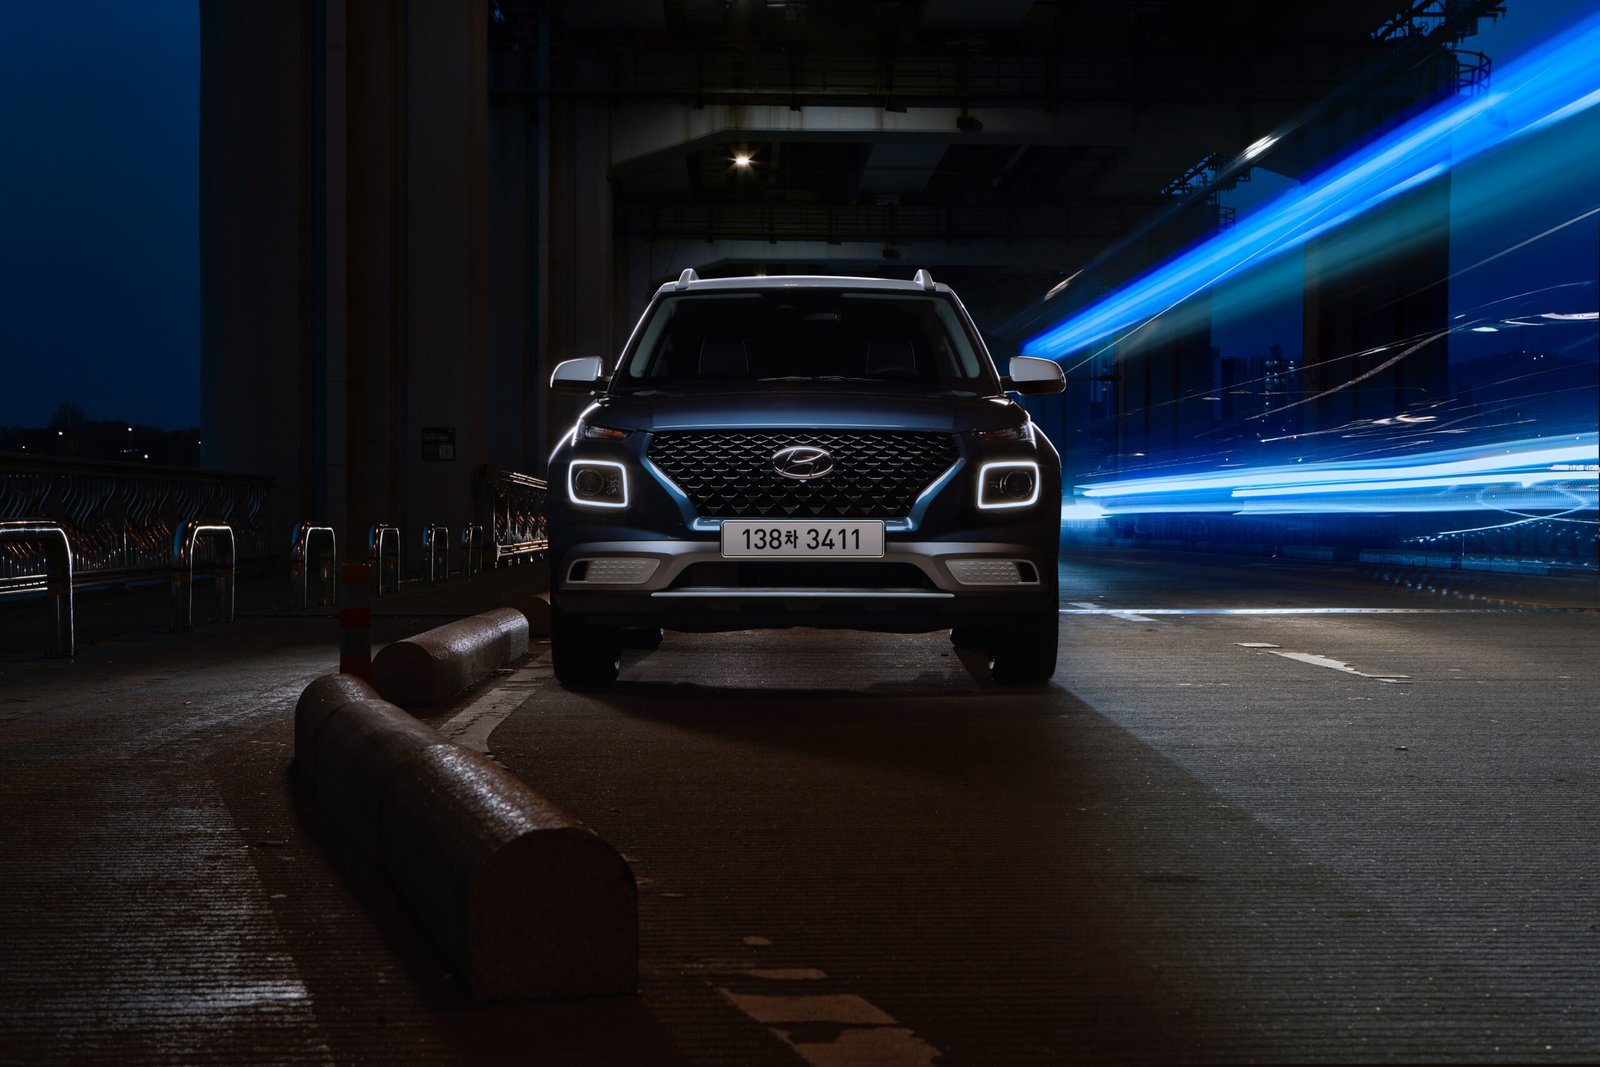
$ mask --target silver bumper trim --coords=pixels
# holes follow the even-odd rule
[[[947,592],[921,591],[886,591],[851,589],[735,588],[703,587],[690,590],[664,590],[651,593],[652,598],[716,599],[735,598],[836,599],[881,599],[904,600],[927,599],[953,599],[955,594]]]
[[[699,540],[592,541],[572,546],[563,553],[567,560],[613,557],[654,559],[661,563],[647,582],[623,586],[569,582],[564,571],[556,580],[558,588],[664,593],[694,597],[741,595],[771,595],[776,591],[695,589],[679,591],[670,588],[689,565],[706,562],[740,562],[722,557],[719,541]],[[1030,585],[983,586],[962,584],[951,572],[947,563],[957,559],[1034,560],[1036,551],[1030,546],[1016,543],[918,541],[891,541],[886,542],[883,556],[855,561],[862,563],[909,563],[919,568],[937,592],[847,589],[843,590],[805,590],[824,596],[845,596],[934,597],[1023,588]],[[849,565],[851,559],[827,561]],[[1043,561],[1035,566],[1053,566],[1053,561]]]

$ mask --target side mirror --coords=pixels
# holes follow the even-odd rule
[[[609,378],[604,374],[602,361],[598,356],[562,361],[554,368],[550,381],[551,388],[556,391],[593,393],[604,389],[609,383]]]
[[[1062,392],[1065,387],[1065,377],[1061,366],[1052,360],[1033,357],[1017,356],[1010,360],[1007,375],[1002,378],[1002,388],[1008,391],[1014,391],[1026,396],[1050,395]]]

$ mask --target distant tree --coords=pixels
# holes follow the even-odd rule
[[[48,428],[58,430],[74,431],[82,427],[86,420],[86,413],[80,405],[70,402],[61,402],[56,408],[49,419]]]

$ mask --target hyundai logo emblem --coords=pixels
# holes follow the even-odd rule
[[[829,474],[834,468],[834,461],[830,453],[819,447],[807,445],[796,445],[783,448],[773,454],[772,461],[774,471],[784,477],[799,480],[812,480]]]

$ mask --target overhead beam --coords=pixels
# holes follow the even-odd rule
[[[951,141],[980,138],[987,143],[1050,145],[1122,145],[1155,141],[1199,154],[1237,136],[1237,120],[1223,110],[1200,103],[1173,101],[1157,107],[1132,103],[1077,104],[1054,111],[1007,109],[970,112],[982,125],[981,131],[963,132],[957,125],[960,108],[916,108],[900,114],[875,107],[811,107],[712,105],[697,109],[668,104],[620,104],[613,109],[611,128],[611,161],[613,169],[624,168],[667,153],[747,140],[773,139],[875,142],[894,141]]]
[[[1117,237],[1157,208],[1161,201],[1123,197],[1054,204],[995,205],[979,207],[916,205],[773,203],[749,200],[711,200],[690,198],[618,201],[615,221],[616,233],[631,236],[697,238],[708,240],[749,237],[771,241],[808,240],[819,242],[929,240],[945,242],[1033,237],[1050,240],[1081,238],[1103,243]]]

